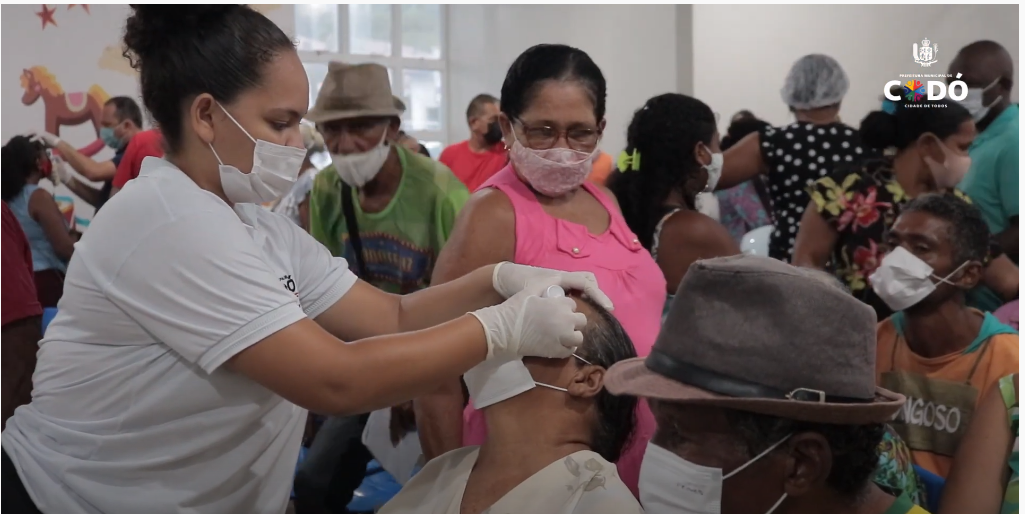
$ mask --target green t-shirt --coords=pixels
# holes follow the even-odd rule
[[[427,287],[438,255],[451,233],[456,216],[469,197],[469,192],[447,167],[425,156],[410,152],[401,146],[395,145],[403,171],[401,180],[392,200],[380,213],[366,213],[360,208],[357,191],[353,190],[353,201],[368,277],[359,277],[383,291],[405,294]],[[353,271],[357,273],[353,247],[350,243],[341,200],[341,180],[333,167],[327,167],[316,176],[310,199],[310,234],[327,247],[333,255],[345,257]]]
[[[1010,105],[981,133],[977,137],[968,151],[972,161],[970,170],[958,187],[969,195],[982,212],[985,220],[993,234],[999,234],[1008,228],[1010,218],[1018,216],[1019,188],[1019,109],[1017,105]]]

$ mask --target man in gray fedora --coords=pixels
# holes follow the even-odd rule
[[[367,283],[390,293],[405,294],[427,287],[438,254],[450,235],[456,216],[470,194],[447,167],[398,143],[401,117],[406,106],[392,94],[387,69],[379,64],[350,64],[331,62],[317,98],[305,119],[315,123],[333,163],[315,177],[309,203],[310,233],[336,256],[344,257],[354,273]],[[366,464],[372,457],[360,440],[369,415],[327,418],[315,437],[306,460],[299,468],[295,481],[296,513],[347,513],[346,506],[364,477]],[[415,428],[411,404],[395,407],[391,413],[394,440]]]
[[[657,421],[657,432],[649,444],[640,473],[640,499],[646,514],[731,514],[900,514],[925,513],[906,497],[894,498],[873,485],[872,477],[880,461],[877,450],[887,422],[905,401],[904,397],[875,386],[875,312],[849,295],[833,278],[811,270],[803,270],[769,258],[746,255],[700,261],[691,266],[681,285],[650,356],[618,363],[607,372],[605,386],[614,394],[628,394],[647,398]]]

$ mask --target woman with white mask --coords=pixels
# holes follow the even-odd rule
[[[161,129],[167,145],[166,159],[147,159],[140,174],[99,213],[71,259],[60,309],[40,345],[32,403],[17,409],[2,434],[3,482],[16,512],[107,513],[284,513],[307,412],[359,413],[399,403],[488,359],[523,356],[568,357],[581,341],[585,317],[570,299],[539,297],[552,284],[581,291],[608,306],[591,274],[565,273],[507,264],[485,267],[447,285],[404,296],[386,294],[356,279],[343,259],[335,258],[293,223],[258,206],[290,189],[305,156],[298,123],[307,110],[309,85],[291,39],[262,14],[241,5],[179,6],[137,5],[127,21],[123,44],[140,74],[143,101]]]
[[[739,254],[741,249],[721,224],[698,210],[698,193],[713,191],[721,174],[723,158],[720,148],[720,137],[716,127],[716,116],[710,108],[700,100],[680,94],[670,93],[651,98],[635,113],[627,132],[627,149],[620,154],[617,165],[618,172],[610,179],[609,186],[618,199],[628,225],[639,237],[643,246],[650,251],[666,278],[666,311],[672,297],[691,264],[697,260]]]
[[[859,165],[840,168],[814,183],[809,190],[811,199],[803,216],[794,255],[795,265],[824,269],[831,268],[856,297],[874,307],[880,320],[887,317],[894,311],[874,292],[869,278],[888,250],[883,239],[906,203],[917,196],[933,192],[946,192],[970,203],[970,198],[955,188],[972,164],[967,151],[977,133],[969,112],[955,102],[922,100],[891,102],[887,110],[873,111],[861,122],[860,137],[866,146],[882,153],[882,157],[868,160]],[[983,284],[969,295],[970,305],[989,311],[1018,296],[1018,270],[995,243],[987,260]]]
[[[606,88],[603,73],[585,52],[568,46],[543,44],[527,49],[512,64],[502,85],[500,122],[505,143],[510,149],[510,163],[475,192],[457,219],[451,238],[440,256],[431,282],[437,284],[458,278],[480,266],[505,261],[564,270],[592,271],[616,306],[614,313],[632,340],[639,355],[646,355],[658,332],[666,282],[653,259],[625,221],[610,191],[587,181],[605,125]],[[487,438],[483,415],[467,404],[458,381],[452,380],[443,390],[416,400],[418,430],[426,456],[432,458],[465,445],[479,444]],[[624,483],[634,491],[644,444],[654,427],[649,412],[641,407],[636,435],[618,464]]]

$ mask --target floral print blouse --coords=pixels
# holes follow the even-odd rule
[[[892,159],[871,159],[856,167],[842,168],[814,182],[808,189],[814,207],[827,223],[837,231],[839,237],[832,251],[832,270],[856,297],[874,308],[880,320],[887,318],[893,311],[874,293],[868,278],[873,273],[889,250],[885,247],[884,236],[899,215],[901,209],[910,199],[896,180],[892,168]],[[955,189],[951,193],[968,203],[972,202],[962,191]],[[991,245],[990,259],[1001,253],[998,247]]]

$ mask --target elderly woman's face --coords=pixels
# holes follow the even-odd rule
[[[519,116],[518,120],[510,120],[503,114],[500,119],[505,141],[510,148],[516,140],[525,146],[533,149],[568,148],[589,153],[596,149],[605,121],[595,119],[595,104],[592,95],[582,83],[573,80],[565,81],[548,80],[537,86],[526,108]]]
[[[750,461],[752,457],[739,433],[729,424],[723,408],[685,405],[651,401],[651,406],[658,428],[651,442],[663,448],[690,463],[705,467],[718,468],[726,475]],[[722,514],[744,514],[767,512],[784,493],[784,479],[787,463],[787,456],[774,452],[754,462],[723,483]]]

